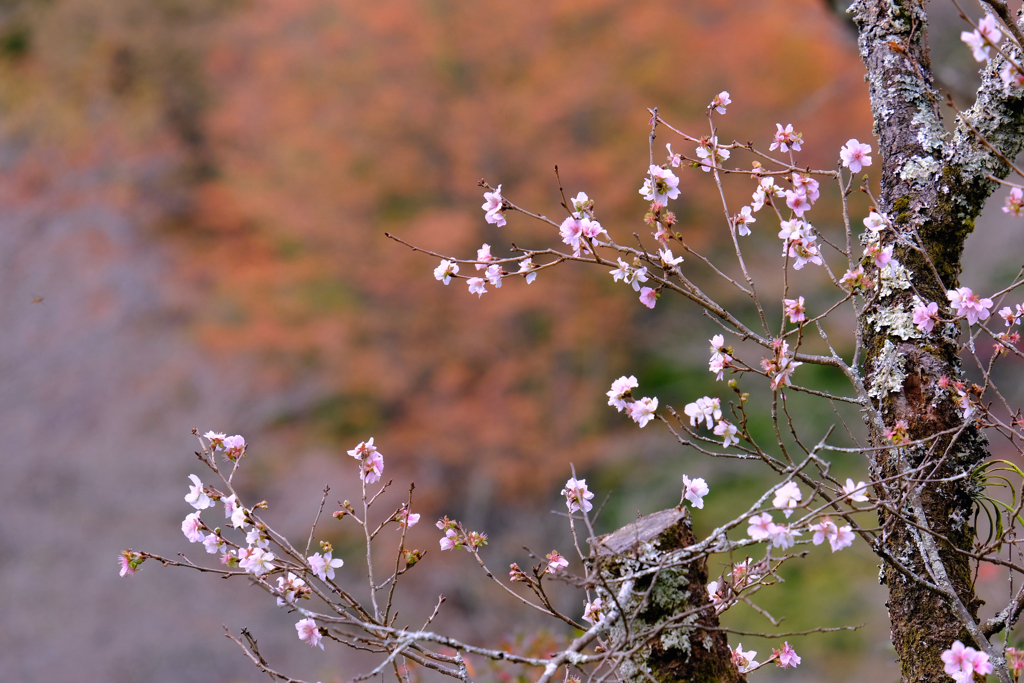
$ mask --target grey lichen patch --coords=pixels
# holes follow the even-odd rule
[[[919,186],[926,184],[935,178],[942,171],[942,164],[930,155],[925,157],[913,156],[907,161],[900,170],[899,177],[903,180]],[[920,113],[914,116],[916,120]]]
[[[916,140],[920,144],[924,151],[931,153],[942,152],[944,147],[944,138],[945,132],[936,126],[934,113],[929,109],[923,109],[914,114],[912,125],[917,129]]]
[[[879,294],[880,298],[885,298],[892,295],[894,292],[908,290],[911,286],[911,275],[907,269],[901,264],[897,262],[891,262],[879,272]]]
[[[870,397],[880,400],[889,394],[901,391],[907,376],[905,369],[905,360],[896,347],[890,340],[886,340],[880,353],[874,362],[874,372],[868,392]]]
[[[904,309],[900,303],[892,307],[883,308],[868,317],[868,322],[874,325],[875,332],[882,333],[887,329],[890,336],[898,337],[905,341],[921,337],[919,330],[914,326],[912,314]]]

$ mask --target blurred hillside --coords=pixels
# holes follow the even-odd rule
[[[569,540],[551,510],[572,463],[612,498],[601,522],[607,528],[678,501],[680,472],[709,477],[722,505],[697,527],[746,504],[763,473],[701,461],[657,429],[641,432],[604,404],[611,379],[636,373],[644,391],[679,407],[696,396],[726,390],[706,370],[707,340],[716,329],[693,307],[667,296],[650,312],[602,271],[568,267],[543,272],[532,286],[516,280],[480,299],[432,279],[435,261],[384,238],[385,230],[426,248],[471,259],[482,242],[504,256],[511,245],[555,246],[554,231],[515,213],[503,229],[483,222],[481,176],[521,205],[557,217],[556,163],[567,193],[595,197],[600,221],[618,238],[644,230],[639,186],[648,163],[648,106],[688,131],[704,132],[706,103],[725,88],[734,99],[719,136],[768,146],[777,121],[804,132],[806,165],[828,169],[847,138],[870,139],[870,116],[853,34],[820,0],[683,3],[562,0],[512,3],[319,0],[8,0],[0,3],[0,282],[0,429],[5,437],[0,575],[10,590],[0,602],[0,667],[6,680],[256,681],[256,674],[220,635],[220,623],[249,626],[274,664],[303,676],[348,679],[355,664],[336,651],[313,660],[291,636],[291,619],[268,604],[245,601],[245,591],[151,565],[130,582],[116,577],[115,554],[126,545],[172,554],[188,547],[178,530],[195,427],[243,433],[253,445],[244,485],[254,498],[266,498],[283,526],[302,534],[326,480],[340,498],[356,496],[347,448],[374,434],[399,489],[412,479],[425,520],[444,512],[492,534],[493,567]],[[779,591],[772,611],[815,604],[822,593],[836,595],[828,625],[871,620],[867,632],[806,642],[805,666],[786,680],[846,680],[894,672],[871,557],[840,563],[831,558],[796,569],[802,593]],[[446,626],[473,635],[508,633],[507,607],[474,580],[464,559],[432,555],[406,608],[420,611],[442,591],[450,597]],[[693,249],[723,258],[721,205],[707,176],[687,169],[675,208]],[[991,278],[1006,266],[992,255],[1014,238],[1001,221],[977,255]],[[969,55],[941,62],[947,82],[970,81]],[[358,550],[341,527],[327,527],[331,539],[356,565]],[[425,523],[410,536],[419,547],[436,549],[433,527]],[[753,239],[770,254],[779,248],[770,225]],[[816,213],[839,221],[833,189]],[[937,34],[956,38],[957,24],[940,22]],[[751,190],[742,182],[728,189],[740,202]],[[764,629],[768,624],[737,616],[741,627]],[[745,306],[724,288],[721,300]],[[860,463],[839,463],[855,475]]]

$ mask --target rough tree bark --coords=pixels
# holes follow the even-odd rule
[[[955,380],[962,375],[957,349],[959,326],[938,324],[931,335],[906,333],[915,288],[924,300],[939,302],[944,317],[954,317],[944,292],[959,286],[963,244],[985,202],[997,185],[988,176],[1006,177],[1010,169],[979,137],[978,133],[1009,159],[1021,151],[1024,102],[1019,95],[1006,93],[998,74],[1003,59],[993,59],[986,68],[975,105],[958,120],[953,134],[945,132],[939,111],[942,96],[934,90],[928,51],[926,10],[920,0],[859,0],[851,8],[859,30],[859,47],[865,64],[882,167],[879,209],[892,217],[897,241],[895,256],[905,266],[912,288],[894,279],[867,303],[858,319],[864,348],[863,374],[881,412],[882,421],[868,421],[874,446],[888,445],[883,430],[905,419],[913,440],[955,430],[931,448],[880,450],[872,474],[877,478],[890,477],[927,461],[932,477],[947,477],[975,467],[988,456],[986,439],[972,426],[966,426],[952,394],[938,383],[943,376]],[[879,493],[882,499],[906,500],[898,515],[880,514],[885,530],[876,549],[884,552],[882,580],[888,588],[892,636],[905,682],[948,681],[939,657],[956,638],[990,652],[994,662],[1001,659],[1000,649],[990,646],[976,618],[980,602],[973,589],[969,559],[952,548],[971,551],[974,535],[971,525],[973,483],[969,477]],[[950,540],[941,543],[900,518],[908,519]],[[929,588],[908,575],[924,578],[940,589]],[[996,674],[1008,682],[1004,667],[997,663]],[[928,257],[914,247],[918,234]]]
[[[650,631],[653,635],[619,666],[617,673],[622,680],[638,683],[683,683],[740,683],[747,679],[733,666],[725,633],[717,629],[720,623],[707,593],[708,573],[704,558],[700,557],[687,564],[658,571],[637,579],[626,604],[617,605],[617,611],[636,616],[629,625],[636,632]],[[683,549],[696,543],[686,509],[673,508],[646,516],[612,533],[594,539],[592,558],[600,563],[602,576],[608,585],[659,566],[667,553]],[[610,640],[623,640],[624,621],[620,619],[609,631]],[[611,606],[613,599],[611,592],[598,588],[604,604]]]

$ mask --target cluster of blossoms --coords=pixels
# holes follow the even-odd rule
[[[802,133],[795,133],[791,123],[784,128],[777,123],[777,129],[772,143],[769,148],[771,152],[778,149],[785,153],[791,151],[801,151],[802,140]]]
[[[734,349],[725,345],[724,336],[720,334],[712,336],[711,343],[711,355],[709,359],[709,371],[715,373],[718,381],[723,379],[724,370],[732,365]]]
[[[357,460],[361,462],[360,475],[360,480],[366,483],[371,484],[375,483],[381,479],[384,467],[384,463],[383,458],[374,445],[372,436],[368,441],[360,442],[355,448],[348,451],[349,455]]]
[[[626,411],[629,416],[642,428],[655,418],[658,402],[657,398],[644,397],[638,400],[632,400],[632,389],[637,388],[639,384],[634,376],[622,376],[614,381],[606,395],[609,397],[608,405],[616,408],[618,412]]]
[[[795,545],[795,538],[801,536],[803,532],[790,525],[775,523],[770,512],[750,516],[747,534],[754,541],[769,541],[773,546],[785,550]],[[817,546],[827,540],[834,552],[850,546],[855,536],[850,525],[839,527],[827,516],[823,516],[819,522],[808,526],[808,530],[813,532],[812,542]],[[776,490],[773,502],[774,507],[783,511],[784,515],[788,518],[795,508],[807,506],[807,501],[801,501],[803,495],[795,482],[789,481]],[[843,489],[852,500],[867,500],[866,496],[859,492],[863,490],[863,482],[855,489],[852,480],[847,480],[847,486]]]
[[[1022,209],[1024,209],[1024,190],[1018,187],[1013,187],[1010,192],[1005,201],[1002,211],[1009,214],[1011,213],[1015,216],[1020,217]]]
[[[585,479],[577,479],[574,477],[568,479],[561,493],[566,499],[566,504],[570,513],[579,511],[588,512],[593,509],[593,505],[590,501],[594,498],[594,494],[589,491]]]
[[[998,27],[996,18],[993,14],[988,14],[978,22],[978,28],[973,31],[962,31],[961,40],[969,46],[976,61],[985,62],[989,60],[991,47],[999,43],[1002,37],[1002,33]]]
[[[620,258],[617,258],[618,268],[609,271],[615,282],[621,281],[632,286],[633,290],[640,293],[640,301],[646,306],[653,309],[659,296],[658,291],[650,287],[641,287],[641,283],[646,282],[648,278],[646,266],[640,266],[638,258],[631,264],[627,263]],[[665,249],[661,255],[663,263],[667,257],[669,265],[676,265],[682,258],[673,259],[670,250]]]
[[[753,658],[757,656],[757,651],[742,651],[742,643],[738,644],[731,654],[732,662],[739,669],[740,673],[748,673],[773,661],[781,668],[794,668],[801,663],[801,658],[786,641],[781,650],[773,649],[772,657],[764,663],[759,663]]]
[[[971,394],[965,382],[958,380],[952,380],[946,376],[941,376],[937,384],[939,388],[947,392],[962,411],[962,417],[965,421],[973,417],[977,409],[975,405],[971,400]]]
[[[770,387],[775,391],[781,386],[791,386],[791,377],[796,368],[804,363],[795,361],[795,356],[790,354],[788,343],[780,339],[775,339],[772,344],[776,353],[773,358],[762,358],[761,367],[771,379]]]
[[[720,399],[704,396],[684,406],[684,412],[690,419],[690,426],[698,426],[701,422],[705,422],[708,429],[712,429],[714,434],[723,438],[723,447],[727,449],[730,445],[739,443],[739,428],[723,417]]]
[[[218,433],[209,431],[203,435],[210,442],[210,446],[213,451],[222,451],[227,459],[234,462],[246,454],[246,443],[243,437],[239,435],[227,436],[223,433]]]
[[[724,576],[721,581],[715,579],[707,584],[708,595],[718,614],[722,613],[730,606],[729,601],[730,596],[737,595],[743,590],[760,582],[768,572],[768,560],[763,560],[753,565],[751,558],[747,557],[744,561],[734,564],[730,573],[730,581],[726,581]]]
[[[487,223],[495,225],[499,227],[506,225],[504,214],[505,207],[503,198],[501,194],[501,185],[499,184],[498,188],[492,192],[484,192],[485,203],[481,206],[485,213],[485,219]]]
[[[578,257],[583,253],[591,253],[588,243],[601,244],[595,240],[603,234],[607,237],[607,232],[595,218],[594,213],[594,202],[585,192],[580,192],[571,202],[572,207],[571,214],[560,224],[559,231],[563,243],[572,248],[574,256]]]
[[[957,315],[966,318],[967,322],[972,325],[989,318],[994,304],[991,298],[981,298],[968,287],[961,287],[954,290],[948,290],[946,294],[950,302],[950,306]],[[921,332],[931,333],[936,323],[941,321],[937,303],[916,299],[913,314],[913,322]],[[999,313],[1007,322],[1008,327],[1011,323],[1004,313],[1013,314],[1009,308],[1004,308]]]
[[[451,520],[446,516],[436,523],[437,528],[443,531],[444,535],[439,542],[441,550],[464,549],[471,553],[487,544],[487,534],[470,530],[468,533],[457,520]]]
[[[794,218],[790,220],[781,222],[778,236],[783,242],[783,256],[793,259],[793,266],[795,270],[801,270],[806,264],[823,265],[820,249],[817,245],[817,238],[813,231],[813,226],[800,218]]]
[[[961,641],[957,640],[952,644],[951,648],[942,653],[941,658],[944,665],[944,672],[952,677],[954,681],[963,682],[974,680],[975,674],[986,675],[992,672],[993,668],[989,660],[989,654],[978,651],[971,647],[965,647]]]
[[[714,166],[719,166],[731,156],[730,150],[719,147],[717,136],[701,138],[696,149],[696,155],[700,160],[698,165],[704,172],[710,172]]]

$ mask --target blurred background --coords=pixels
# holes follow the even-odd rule
[[[424,523],[410,531],[409,544],[430,551],[400,590],[402,617],[421,624],[441,593],[447,597],[437,628],[485,645],[504,640],[540,654],[572,634],[525,614],[499,594],[467,555],[439,554],[433,519],[445,513],[492,537],[484,555],[497,575],[555,547],[570,555],[559,492],[573,465],[606,505],[597,525],[602,532],[678,502],[681,473],[708,478],[712,492],[694,523],[699,534],[747,507],[773,480],[765,470],[686,452],[658,424],[642,431],[605,404],[612,379],[635,373],[642,393],[678,407],[703,395],[732,396],[707,370],[708,340],[719,329],[689,302],[666,294],[651,312],[600,269],[570,266],[543,272],[530,287],[516,278],[481,299],[432,278],[437,261],[385,239],[385,231],[429,249],[471,259],[484,241],[503,257],[511,246],[555,246],[554,230],[513,213],[503,229],[483,221],[480,177],[536,212],[559,217],[556,163],[567,193],[588,192],[612,237],[647,236],[638,189],[648,164],[648,106],[697,136],[707,130],[705,106],[722,89],[733,94],[719,137],[768,147],[778,121],[804,133],[803,164],[832,169],[847,138],[873,141],[854,29],[831,3],[820,0],[765,0],[759,3],[547,0],[510,3],[421,0],[1,0],[0,5],[0,534],[0,669],[4,681],[254,681],[262,678],[221,631],[249,627],[272,666],[308,680],[345,681],[375,665],[335,646],[313,652],[295,637],[294,619],[244,584],[148,564],[131,580],[117,577],[117,555],[124,547],[207,559],[180,534],[188,474],[199,471],[191,428],[242,433],[251,445],[240,480],[245,501],[268,500],[268,519],[290,534],[307,534],[325,483],[331,486],[328,505],[359,495],[356,468],[344,451],[373,435],[395,484],[386,504],[396,506],[412,480]],[[860,630],[793,639],[804,664],[794,672],[763,671],[764,681],[897,679],[875,559],[860,545],[835,557],[820,551],[787,569],[787,583],[758,597],[786,630],[865,623]],[[998,210],[998,196],[969,243],[964,283],[977,289],[1004,286],[1020,266],[1018,226]],[[729,264],[720,201],[708,175],[684,168],[675,210],[690,247]],[[935,70],[943,86],[967,107],[977,75],[952,6],[931,2]],[[776,321],[780,313],[774,222],[762,212],[747,253]],[[352,525],[326,518],[318,528],[347,562],[344,580],[359,587],[361,543]],[[685,265],[719,299],[753,321],[749,305],[690,257]],[[838,191],[825,186],[811,219],[825,233],[841,230]],[[829,407],[790,396],[815,442],[835,417]],[[796,277],[813,313],[834,299],[818,271]],[[745,605],[726,616],[737,630],[778,631]],[[804,365],[802,383],[842,391],[839,380]],[[471,660],[479,680],[512,680],[520,674]],[[753,182],[740,177],[725,188],[735,207],[749,200]],[[1005,575],[985,569],[977,579],[995,598],[1005,592]],[[862,461],[836,459],[836,474],[867,478]],[[830,327],[838,350],[850,351],[849,319]],[[732,636],[763,655],[780,642]],[[583,597],[566,589],[557,598],[578,616]],[[770,442],[770,423],[764,410],[751,423]],[[853,196],[854,223],[867,214],[868,198]],[[656,160],[671,137],[664,130],[655,144]]]

